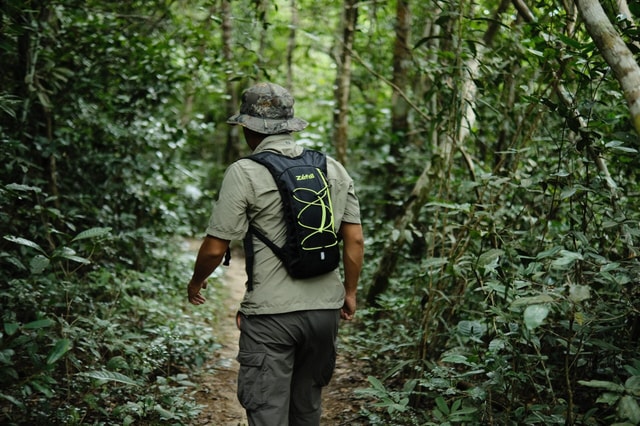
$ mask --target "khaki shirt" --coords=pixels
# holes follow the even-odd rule
[[[244,238],[250,222],[260,231],[278,246],[282,246],[287,238],[280,195],[273,177],[265,167],[249,159],[240,159],[229,166],[225,173],[217,201],[214,206],[206,234],[226,240],[240,240]],[[342,307],[345,293],[338,269],[325,275],[306,279],[293,279],[287,272],[282,263],[270,249],[254,236],[253,240],[255,257],[254,266],[253,290],[245,293],[240,309],[244,315],[272,314],[319,309],[338,309]],[[327,157],[327,171],[336,229],[340,229],[341,222],[360,224],[360,210],[352,179],[342,165],[332,158]],[[268,136],[253,152],[272,151],[289,156],[299,156],[304,149],[296,144],[290,134]]]

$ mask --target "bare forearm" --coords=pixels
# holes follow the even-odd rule
[[[196,284],[200,284],[208,278],[219,265],[222,261],[224,254],[220,255],[213,254],[205,252],[204,253],[201,249],[197,257],[191,281]]]
[[[192,277],[187,287],[189,302],[195,305],[203,304],[206,299],[200,294],[200,290],[206,287],[206,280],[222,261],[229,245],[229,241],[220,239],[215,237],[207,236],[203,241],[197,256]]]
[[[364,250],[364,241],[360,225],[350,224],[343,228],[343,236],[344,240],[343,253],[344,279],[344,284],[347,295],[355,295],[363,264]]]
[[[344,283],[346,294],[355,294],[357,287],[362,267],[363,249],[358,250],[354,248],[350,250],[345,248],[343,257],[344,271]]]

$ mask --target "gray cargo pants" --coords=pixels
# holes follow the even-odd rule
[[[328,384],[335,368],[336,350],[336,342],[339,320],[339,310],[312,310],[273,315],[246,316],[239,313],[239,327],[241,331],[238,358],[240,365],[238,380],[238,399],[245,409],[250,426],[316,426],[320,425],[321,407],[321,388]]]

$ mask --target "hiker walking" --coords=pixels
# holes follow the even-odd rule
[[[240,331],[238,397],[247,414],[249,425],[319,425],[321,414],[321,389],[328,384],[335,368],[336,342],[339,319],[352,320],[356,310],[356,291],[363,260],[364,246],[359,207],[352,179],[342,165],[324,154],[305,149],[295,143],[292,134],[305,128],[308,122],[294,116],[294,99],[286,89],[273,83],[260,83],[243,92],[239,113],[229,118],[227,123],[242,126],[246,142],[253,152],[251,156],[234,162],[226,171],[188,287],[189,302],[198,306],[206,301],[200,290],[206,288],[206,279],[225,258],[231,240],[244,240],[247,268],[247,288],[236,318]],[[343,266],[342,277],[337,266],[339,260]]]

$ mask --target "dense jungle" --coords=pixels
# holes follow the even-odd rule
[[[355,321],[340,325],[341,366],[334,377],[342,409],[350,409],[349,420],[326,420],[330,425],[640,425],[640,32],[639,0],[313,0],[1,0],[0,13],[0,424],[14,425],[193,425],[217,410],[215,401],[195,395],[218,373],[209,363],[222,351],[229,293],[220,270],[211,278],[205,306],[189,306],[185,290],[194,265],[192,245],[202,238],[226,166],[249,153],[239,131],[224,121],[237,111],[242,91],[256,82],[270,81],[287,87],[296,98],[295,114],[311,124],[295,138],[302,145],[324,151],[344,164],[354,179],[361,205],[367,247]]]

